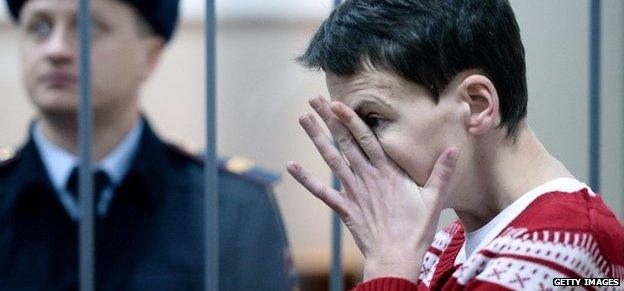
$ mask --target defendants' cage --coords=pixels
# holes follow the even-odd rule
[[[81,207],[79,234],[79,270],[81,291],[94,291],[94,245],[93,180],[91,174],[92,123],[90,79],[90,46],[91,42],[90,27],[90,0],[79,0],[79,21],[80,81],[79,139],[80,157],[79,188]],[[218,256],[218,198],[216,145],[216,25],[215,4],[213,0],[207,0],[205,22],[206,38],[206,121],[205,180],[205,215],[206,219],[205,236],[205,290],[218,290]],[[600,80],[601,18],[600,20],[601,0],[592,0],[590,9],[591,15],[590,28],[590,113],[590,185],[596,192],[600,192]],[[341,244],[340,219],[334,213],[332,233],[332,264],[330,284],[330,290],[335,291],[343,289],[341,261]],[[340,5],[340,0],[334,0],[334,6]],[[339,187],[335,179],[334,186]]]

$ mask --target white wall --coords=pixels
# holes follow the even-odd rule
[[[602,29],[602,69],[601,73],[602,79],[601,87],[603,100],[601,106],[602,119],[601,132],[602,137],[601,150],[601,190],[605,202],[615,210],[621,221],[624,216],[624,87],[624,1],[618,0],[607,0],[603,2],[602,13],[603,20]]]

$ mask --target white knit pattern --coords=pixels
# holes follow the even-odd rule
[[[437,249],[442,251],[446,249],[451,240],[453,235],[457,230],[460,226],[456,223],[454,223],[449,225],[435,235],[433,242],[431,246]]]
[[[509,228],[477,254],[470,257],[453,275],[461,285],[467,285],[473,278],[494,283],[513,289],[540,290],[552,290],[552,279],[569,277],[559,271],[534,261],[544,260],[574,272],[581,277],[605,278],[611,275],[619,278],[624,272],[622,266],[609,265],[602,255],[594,237],[590,234],[584,233],[575,233],[564,231],[538,231],[528,232],[524,229]],[[606,287],[601,290],[618,290],[612,287]],[[563,289],[558,286],[558,290]]]
[[[433,253],[428,250],[425,254],[419,276],[419,280],[423,283],[428,287],[434,274],[439,261],[439,256]],[[431,247],[437,250],[441,253],[447,248],[454,234],[458,231],[459,227],[458,223],[454,223],[449,225],[435,235]]]
[[[439,261],[438,259],[440,259],[436,255],[430,252],[426,252],[421,269],[419,277],[419,280],[423,283],[428,287],[429,287],[432,277],[435,272],[435,270]]]

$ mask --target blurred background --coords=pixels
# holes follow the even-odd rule
[[[247,157],[266,169],[281,173],[283,178],[276,188],[276,194],[286,225],[295,263],[301,276],[301,290],[324,289],[330,267],[331,218],[329,210],[297,184],[285,171],[285,164],[290,160],[297,160],[330,183],[330,173],[297,123],[297,116],[308,110],[307,99],[314,94],[327,95],[322,74],[308,71],[295,63],[293,59],[301,53],[317,27],[331,10],[334,1],[326,0],[228,0],[217,1],[218,27],[218,146],[221,155]],[[529,96],[529,123],[547,149],[565,164],[579,180],[587,182],[589,174],[589,51],[590,45],[589,0],[512,0],[527,53]],[[200,152],[204,144],[204,57],[203,0],[182,0],[182,20],[176,35],[168,48],[156,75],[149,81],[142,93],[143,106],[151,121],[161,135],[191,151]],[[602,93],[601,195],[622,221],[624,215],[624,51],[624,0],[602,0]],[[0,9],[0,147],[18,147],[25,139],[29,122],[35,113],[25,96],[19,76],[17,36],[2,0]],[[348,287],[358,280],[361,271],[362,259],[349,234],[344,230],[343,260]],[[447,211],[439,224],[444,225],[454,219],[454,215]]]

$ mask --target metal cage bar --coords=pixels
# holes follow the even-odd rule
[[[600,117],[601,97],[601,43],[601,0],[592,0],[590,4],[590,78],[589,82],[590,92],[589,104],[590,132],[589,146],[590,156],[589,183],[594,192],[600,192],[600,161],[601,157],[600,153],[601,137],[600,129],[601,123]]]
[[[79,226],[79,285],[81,291],[93,291],[95,274],[94,271],[95,255],[94,248],[94,236],[93,181],[91,167],[91,154],[92,125],[90,73],[90,59],[91,37],[90,29],[91,25],[90,12],[90,0],[80,0],[79,5],[78,17],[79,35],[79,59],[80,77],[79,81],[80,101],[79,116],[78,120],[80,161],[79,168],[80,217]]]
[[[218,209],[218,190],[216,145],[216,17],[214,0],[206,0],[206,7],[205,23],[206,43],[206,122],[206,130],[205,175],[204,193],[205,207],[205,290],[210,291],[215,291],[219,289],[219,255],[218,236],[219,232]]]
[[[332,254],[331,265],[330,282],[329,291],[340,291],[344,290],[343,274],[342,261],[342,238],[341,234],[342,224],[339,215],[334,212],[332,214]],[[336,189],[340,189],[340,184],[338,180],[334,174],[333,178],[333,187]],[[334,0],[334,9],[340,5],[341,0]]]
[[[342,224],[339,215],[334,212],[332,214],[332,256],[331,265],[330,282],[329,291],[340,291],[344,290],[343,278],[342,265],[342,238],[341,234]],[[340,189],[340,183],[334,175],[333,180],[333,185],[334,189]]]

